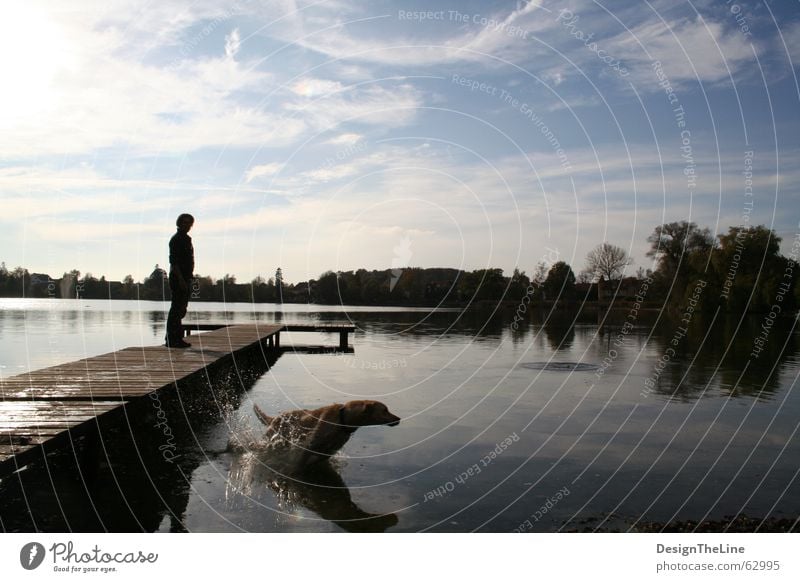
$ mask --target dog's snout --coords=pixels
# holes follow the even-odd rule
[[[389,422],[386,423],[387,425],[393,427],[399,425],[401,419],[398,417],[391,414],[389,414],[389,418],[390,418]]]

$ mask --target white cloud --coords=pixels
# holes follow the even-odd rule
[[[502,69],[507,61],[535,72],[547,71],[546,78],[557,86],[576,72],[566,58],[591,77],[594,71],[608,73],[607,66],[556,18],[563,5],[551,2],[542,7],[532,3],[518,3],[517,10],[480,13],[463,12],[470,19],[461,28],[447,18],[437,23],[440,30],[428,36],[393,34],[381,36],[369,35],[363,31],[382,26],[380,20],[349,24],[347,8],[336,26],[329,21],[317,23],[316,29],[310,31],[308,11],[294,12],[286,27],[266,32],[283,40],[335,59],[338,67],[352,63],[392,66],[429,67],[473,62]],[[695,78],[705,82],[717,82],[749,70],[746,65],[754,59],[750,41],[728,22],[716,21],[710,16],[661,20],[648,8],[637,5],[617,12],[624,15],[625,29],[590,2],[576,2],[569,8],[583,19],[578,22],[584,35],[591,34],[600,50],[627,65],[639,69],[641,79],[652,60],[661,60],[675,84]],[[657,91],[657,84],[651,82],[642,86]],[[351,7],[353,21],[362,16]],[[786,38],[794,38],[790,30]],[[393,21],[396,14],[388,15]]]
[[[266,164],[254,166],[249,169],[246,174],[245,179],[247,183],[250,183],[253,179],[273,175],[280,171],[283,166],[281,163],[274,162]]]
[[[339,164],[341,165],[325,166],[305,173],[304,176],[310,180],[316,182],[327,182],[353,176],[359,173],[360,164]]]
[[[423,105],[422,94],[413,86],[407,82],[387,87],[375,84],[343,87],[332,93],[327,93],[315,99],[309,98],[287,103],[283,106],[294,116],[298,116],[317,129],[332,129],[347,122],[376,125],[383,128],[396,127],[407,124],[415,118],[418,108]]]
[[[363,135],[356,133],[344,133],[336,136],[326,141],[328,144],[340,146],[353,145],[357,143],[363,139]]]
[[[753,52],[749,41],[737,31],[725,27],[722,23],[698,17],[692,20],[680,19],[664,22],[660,20],[651,20],[636,26],[608,41],[608,53],[638,69],[638,77],[648,82],[643,86],[658,89],[650,64],[656,60],[661,61],[663,68],[672,83],[687,81],[715,82],[725,80],[745,69],[746,64],[753,62]]]
[[[487,61],[491,58],[514,60],[520,58],[530,59],[542,52],[539,44],[530,41],[524,34],[533,35],[556,26],[553,16],[533,2],[518,3],[518,8],[509,12],[465,13],[469,18],[476,16],[487,20],[486,26],[480,23],[471,25],[472,30],[449,36],[440,34],[428,39],[411,36],[393,35],[359,36],[357,32],[373,27],[379,29],[383,26],[382,21],[396,18],[397,11],[365,19],[358,5],[353,3],[342,3],[335,16],[325,11],[327,18],[318,18],[309,10],[298,11],[291,5],[284,5],[280,29],[266,29],[264,33],[281,40],[325,55],[348,64],[355,62],[388,65],[411,65],[419,67],[464,62]],[[459,23],[455,20],[446,23],[452,31]],[[414,27],[417,23],[411,21],[408,26]]]
[[[240,50],[241,42],[240,36],[238,28],[235,28],[230,34],[225,37],[225,54],[229,59],[233,59]]]
[[[303,78],[294,83],[290,88],[292,92],[299,96],[313,98],[327,95],[341,91],[343,87],[341,83],[322,79],[310,78]]]
[[[224,57],[212,58],[198,48],[210,31],[227,23],[235,12],[216,9],[208,2],[181,2],[170,15],[157,11],[165,21],[156,23],[148,12],[142,18],[154,28],[148,31],[140,20],[123,29],[124,13],[134,20],[139,13],[134,6],[118,0],[115,10],[100,10],[81,20],[72,12],[43,4],[42,19],[57,58],[47,60],[47,66],[17,67],[6,71],[0,100],[13,115],[0,118],[4,131],[0,155],[16,161],[35,156],[92,153],[101,148],[125,147],[129,155],[161,155],[174,152],[181,153],[212,147],[282,147],[295,142],[306,133],[333,126],[351,118],[359,122],[397,127],[414,119],[414,108],[421,103],[421,95],[408,84],[387,88],[378,86],[346,87],[337,81],[308,77],[293,83],[288,94],[274,94],[278,85],[274,73],[261,71],[258,62],[238,62],[241,39],[238,27],[226,36]],[[178,46],[180,56],[157,65],[147,52],[161,50]],[[32,70],[42,78],[35,83],[26,77]],[[17,36],[24,38],[29,31],[23,30]]]
[[[65,256],[65,265],[117,275],[99,266],[103,255],[118,257],[115,235],[124,234],[149,268],[163,253],[176,208],[188,208],[198,216],[197,245],[202,273],[234,272],[244,278],[263,270],[265,262],[283,263],[293,281],[329,268],[388,267],[402,235],[411,233],[418,264],[513,267],[518,255],[529,270],[545,244],[559,244],[565,256],[581,257],[600,240],[633,241],[635,255],[643,257],[646,236],[661,219],[679,219],[690,212],[698,223],[713,225],[719,205],[723,225],[741,213],[741,152],[723,156],[724,178],[719,186],[714,144],[701,142],[704,126],[693,132],[702,183],[690,202],[678,149],[663,141],[664,169],[659,165],[654,144],[635,143],[639,128],[629,134],[631,159],[617,134],[604,128],[607,110],[586,125],[599,152],[573,144],[586,143],[560,112],[547,117],[569,154],[570,177],[536,132],[505,114],[509,106],[485,93],[454,88],[448,77],[456,72],[505,88],[547,113],[572,106],[592,106],[607,98],[615,112],[636,102],[614,99],[608,67],[555,18],[558,9],[472,4],[497,22],[489,26],[453,22],[403,23],[394,18],[371,18],[391,4],[281,0],[240,1],[248,19],[235,16],[239,9],[211,0],[179,0],[145,8],[133,0],[109,0],[89,10],[31,0],[33,19],[21,17],[0,22],[0,45],[19,58],[3,60],[2,127],[0,189],[4,205],[2,246],[36,269],[35,257]],[[660,91],[650,69],[650,59],[660,59],[670,80],[693,97],[694,66],[701,81],[719,83],[747,72],[753,54],[732,20],[699,19],[685,9],[656,5],[666,24],[649,7],[634,3],[613,8],[630,32],[588,0],[572,0],[570,8],[581,15],[580,26],[632,70],[640,93]],[[504,157],[493,133],[484,133],[491,122],[502,126],[528,156]],[[781,163],[779,211],[800,183],[794,163]],[[538,75],[558,91],[557,101],[521,70],[490,58],[506,59]],[[475,114],[486,126],[442,117],[433,106]],[[800,23],[784,31],[792,58],[800,56]],[[598,83],[598,93],[574,89],[579,70]],[[774,193],[776,177],[761,173],[753,181],[762,192]],[[87,245],[85,263],[64,240],[80,244],[84,239],[104,243]],[[474,146],[489,162],[478,162],[457,144]],[[86,167],[68,167],[75,159],[91,161]],[[437,138],[453,140],[447,151]],[[528,35],[509,34],[513,26]]]
[[[49,91],[49,106],[43,111],[33,111],[28,115],[16,115],[6,124],[0,155],[14,159],[37,155],[83,153],[102,148],[126,145],[131,153],[185,152],[209,146],[285,144],[296,138],[306,128],[301,119],[282,119],[273,112],[242,104],[233,97],[238,90],[266,90],[271,84],[271,76],[229,59],[183,60],[167,68],[124,57],[119,50],[108,50],[106,31],[77,27],[68,21],[59,24],[67,44],[63,49],[70,54],[70,64],[55,71]],[[117,47],[119,40],[112,31],[112,41]],[[4,80],[11,85],[20,80],[12,78]]]
[[[143,257],[159,257],[175,209],[190,203],[199,210],[195,240],[203,271],[218,275],[227,271],[246,279],[265,270],[263,248],[272,248],[268,260],[288,268],[291,281],[317,276],[326,269],[389,268],[395,248],[404,235],[412,234],[415,265],[475,268],[488,265],[511,269],[517,264],[530,272],[544,245],[558,246],[564,258],[580,269],[587,251],[603,239],[629,248],[639,265],[645,265],[646,237],[661,220],[691,219],[713,228],[720,201],[724,226],[734,223],[743,201],[740,174],[741,152],[723,153],[724,184],[703,182],[690,207],[679,151],[666,151],[663,169],[654,156],[652,144],[631,144],[631,158],[621,145],[569,151],[577,193],[571,191],[570,183],[551,152],[536,152],[497,159],[492,166],[431,155],[431,147],[370,143],[370,147],[338,165],[276,178],[276,189],[305,186],[307,195],[291,198],[258,197],[249,201],[238,193],[208,191],[204,196],[177,187],[169,197],[152,191],[146,199],[129,191],[109,197],[101,187],[104,181],[90,169],[72,171],[77,184],[97,185],[96,193],[74,196],[30,194],[25,200],[11,198],[9,215],[24,216],[27,236],[56,246],[80,233],[80,240],[103,244],[125,235]],[[118,273],[88,259],[64,264],[119,278],[136,269],[126,266]],[[774,177],[769,175],[770,160],[763,158],[753,182],[760,191],[774,191]],[[715,174],[716,156],[698,143],[697,168],[706,175]],[[793,170],[782,175],[781,184],[788,188],[800,183],[800,172]],[[0,189],[4,180],[24,172],[0,172]],[[52,178],[40,173],[32,178],[47,186]],[[97,213],[94,222],[83,215],[89,212]],[[763,222],[769,217],[753,216],[753,222]],[[530,166],[539,170],[540,186]],[[140,215],[142,206],[147,207],[144,220]],[[670,195],[665,203],[663,187]]]

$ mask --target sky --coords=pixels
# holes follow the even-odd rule
[[[800,3],[796,1],[464,1],[236,0],[100,1],[48,2],[13,0],[3,3],[0,24],[0,200],[0,261],[56,276],[73,268],[118,280],[131,273],[137,281],[168,261],[167,243],[179,212],[193,213],[196,272],[217,277],[230,273],[242,282],[283,269],[285,281],[300,282],[328,270],[434,267],[523,269],[531,274],[539,261],[566,260],[579,273],[589,250],[604,240],[625,248],[635,261],[631,269],[652,267],[647,238],[660,223],[687,219],[722,234],[732,225],[763,224],[777,230],[787,254],[800,227],[800,83]]]

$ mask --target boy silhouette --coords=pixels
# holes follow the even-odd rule
[[[179,216],[176,221],[177,231],[169,241],[169,260],[170,264],[169,283],[172,297],[171,304],[167,320],[166,346],[172,348],[187,348],[192,345],[183,340],[183,329],[181,321],[186,316],[190,294],[190,282],[192,278],[194,269],[194,255],[192,241],[188,234],[194,223],[194,216],[184,213]]]

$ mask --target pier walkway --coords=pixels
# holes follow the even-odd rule
[[[259,324],[188,324],[185,331],[211,330],[191,336],[192,347],[187,349],[170,349],[162,346],[132,347],[101,355],[0,379],[0,478],[26,465],[48,450],[69,446],[74,436],[93,431],[102,417],[120,409],[127,403],[170,388],[217,364],[235,359],[235,355],[256,349],[280,349],[280,332],[315,331],[341,334],[338,349],[348,351],[347,334],[354,332],[354,327],[345,325]]]

